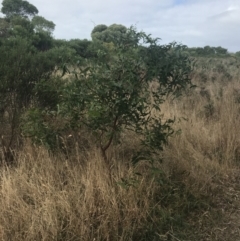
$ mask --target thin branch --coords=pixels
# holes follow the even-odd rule
[[[108,149],[112,142],[114,135],[114,133],[116,129],[117,124],[118,116],[116,116],[113,124],[113,128],[110,139],[109,140],[107,144],[103,147],[101,147],[102,151],[104,152]]]

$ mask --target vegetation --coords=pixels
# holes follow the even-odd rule
[[[186,50],[193,56],[199,56],[216,57],[227,57],[229,55],[228,50],[219,46],[220,47],[214,47],[206,46],[202,48],[201,47],[193,48],[187,48],[186,46]]]
[[[239,190],[239,177],[240,135],[238,125],[240,118],[239,68],[240,64],[239,54],[230,54],[222,47],[191,48],[175,43],[160,46],[159,41],[133,27],[128,28],[122,25],[98,25],[91,31],[92,40],[73,39],[68,41],[53,39],[54,23],[38,15],[38,9],[27,1],[3,0],[1,12],[6,16],[0,20],[0,131],[1,138],[0,151],[0,239],[6,240],[160,240],[236,240],[239,236],[238,230]]]

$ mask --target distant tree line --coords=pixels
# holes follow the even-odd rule
[[[184,51],[190,55],[190,56],[199,57],[229,57],[231,56],[240,57],[240,51],[239,51],[235,53],[230,53],[227,49],[220,46],[216,47],[207,46],[203,47],[188,47],[187,45],[183,45],[182,47]]]

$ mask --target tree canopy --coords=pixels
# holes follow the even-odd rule
[[[10,18],[14,16],[19,15],[24,17],[35,16],[37,13],[38,15],[38,10],[35,6],[31,4],[27,1],[21,0],[3,0],[1,12],[6,15],[7,18]]]
[[[105,25],[102,24],[100,25],[95,26],[91,33],[92,41],[97,40],[101,42],[110,43],[114,43],[118,41],[120,41],[120,39],[124,37],[127,31],[127,28],[124,26],[120,24],[113,24],[108,27]]]
[[[46,32],[51,34],[54,30],[55,28],[55,24],[51,21],[45,19],[44,17],[40,16],[34,16],[32,20],[32,23],[36,32]]]
[[[0,39],[2,37],[6,37],[8,33],[9,25],[9,24],[4,18],[0,18]]]

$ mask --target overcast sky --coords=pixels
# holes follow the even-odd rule
[[[175,41],[188,45],[190,47],[202,47],[207,45],[214,46],[222,46],[232,52],[240,51],[240,0],[29,0],[29,2],[36,6],[39,10],[39,14],[49,20],[53,21],[56,25],[54,36],[61,39],[84,38],[90,39],[90,34],[95,25],[102,24],[110,25],[114,23],[122,24],[128,27],[132,25],[136,25],[138,30],[142,30],[149,34],[150,33],[155,37],[160,37],[163,44]]]

